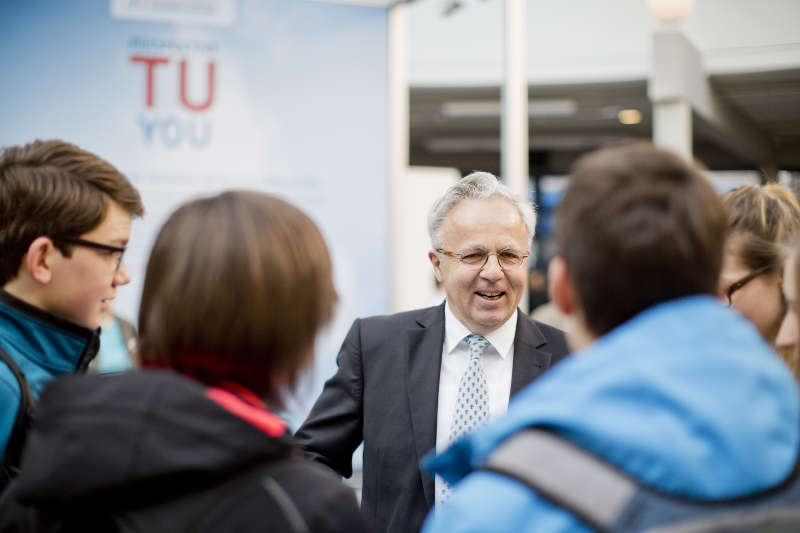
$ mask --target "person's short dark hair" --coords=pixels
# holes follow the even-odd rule
[[[139,352],[142,365],[166,367],[210,385],[223,385],[230,382],[246,387],[275,405],[281,406],[280,385],[294,385],[300,371],[311,361],[316,334],[331,318],[337,298],[332,277],[332,266],[327,246],[318,228],[305,213],[281,199],[264,193],[235,191],[189,202],[173,213],[159,232],[147,265],[139,317]]]
[[[142,216],[144,211],[139,193],[119,171],[103,159],[76,146],[59,140],[37,141],[21,146],[6,147],[0,156],[0,252],[0,287],[17,275],[23,257],[32,241],[41,236],[51,236],[59,250],[68,257],[72,247],[57,237],[77,237],[94,229],[104,220],[110,200],[115,202],[133,216]]]
[[[557,244],[577,291],[578,303],[590,331],[597,336],[603,335],[653,305],[676,298],[699,294],[715,294],[720,272],[725,235],[726,219],[719,197],[704,177],[676,155],[653,147],[648,142],[603,149],[582,157],[576,164],[567,191],[557,211]]]

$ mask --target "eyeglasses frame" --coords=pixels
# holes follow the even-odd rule
[[[518,251],[511,248],[507,248],[498,252],[484,252],[486,256],[482,264],[469,265],[463,262],[463,256],[468,254],[458,252],[448,251],[438,247],[435,252],[458,259],[460,264],[467,268],[475,270],[482,270],[488,262],[489,256],[494,255],[498,258],[498,264],[501,269],[505,270],[506,267],[504,267],[500,259],[499,253],[510,250]],[[507,268],[519,268],[530,255],[530,252],[526,252],[522,254],[520,263],[517,265],[512,265]]]
[[[118,271],[122,263],[122,259],[126,250],[126,247],[120,247],[96,242],[76,237],[60,237],[56,239],[69,244],[100,250],[111,252],[119,252],[120,254],[114,271]]]
[[[749,274],[732,283],[728,288],[725,293],[727,304],[728,307],[732,307],[733,303],[732,298],[733,294],[741,289],[754,279],[764,274],[769,271],[769,267],[763,267],[753,271]]]

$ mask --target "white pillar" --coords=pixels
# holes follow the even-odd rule
[[[656,144],[674,150],[688,159],[692,159],[692,122],[693,116],[702,121],[710,135],[720,147],[749,160],[756,166],[771,166],[775,160],[775,153],[769,137],[756,124],[731,108],[712,86],[704,69],[702,56],[698,49],[676,28],[665,28],[653,33],[653,47],[652,66],[648,86],[648,95],[653,107],[653,137]]]
[[[692,89],[705,75],[702,71],[702,62],[699,53],[679,30],[671,28],[654,32],[652,42],[652,59],[648,90],[649,97],[652,105],[652,136],[655,145],[676,152],[688,161],[692,161]]]
[[[404,179],[409,163],[409,101],[408,78],[408,26],[407,7],[405,3],[396,3],[390,9],[388,20],[388,92],[389,118],[388,122],[389,160],[389,185],[388,189],[389,221],[388,247],[389,251],[389,273],[390,291],[389,298],[390,312],[396,311],[402,299],[403,284],[402,279],[403,260],[400,248],[404,209],[402,204]]]
[[[655,145],[673,151],[688,161],[692,161],[693,156],[692,145],[692,111],[691,104],[685,99],[652,102],[652,127],[653,141]]]
[[[527,195],[529,178],[528,173],[529,140],[528,129],[528,91],[526,67],[527,35],[526,0],[506,0],[504,23],[505,77],[502,96],[501,137],[501,172],[503,180],[515,193]]]
[[[504,41],[505,77],[502,95],[501,136],[501,177],[516,195],[525,200],[529,199],[529,152],[530,148],[528,126],[529,121],[528,108],[528,85],[526,65],[527,61],[527,25],[526,0],[505,0],[504,15]],[[528,295],[525,289],[520,305],[523,309],[527,309]]]

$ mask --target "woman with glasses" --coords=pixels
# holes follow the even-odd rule
[[[194,531],[360,532],[366,529],[353,492],[327,470],[304,459],[275,409],[281,407],[282,391],[296,383],[300,371],[312,360],[316,335],[331,318],[336,300],[329,251],[315,223],[299,209],[271,195],[253,192],[229,192],[190,202],[173,213],[159,232],[148,261],[139,317],[139,353],[143,370],[114,375],[86,375],[58,381],[44,392],[26,448],[20,475],[0,503],[0,531]]]
[[[785,245],[800,235],[800,205],[791,191],[777,184],[763,186],[743,186],[728,192],[722,197],[728,218],[728,236],[719,283],[719,297],[727,305],[735,309],[752,322],[767,342],[773,345],[786,310],[786,304],[781,291],[782,272],[784,259],[783,252]]]

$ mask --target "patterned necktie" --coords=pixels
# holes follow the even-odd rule
[[[488,381],[481,364],[481,356],[489,341],[483,336],[473,334],[466,337],[469,350],[469,362],[465,372],[460,379],[457,397],[455,413],[452,422],[450,436],[450,443],[486,423],[489,417],[489,404]],[[449,484],[445,482],[443,488],[443,502],[449,498],[451,489]]]

